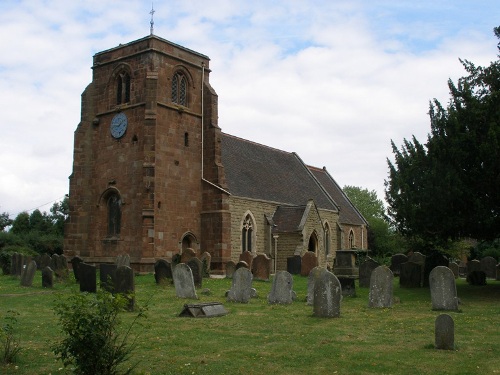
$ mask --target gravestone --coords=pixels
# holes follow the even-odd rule
[[[211,268],[211,254],[208,252],[206,251],[201,254],[200,259],[203,265],[202,272],[203,277],[208,277],[210,276]]]
[[[394,254],[391,258],[391,262],[390,269],[395,277],[400,275],[400,268],[401,264],[408,262],[408,258],[405,254],[399,253],[398,254]]]
[[[79,268],[80,284],[80,291],[83,292],[96,293],[97,280],[96,280],[97,270],[95,266],[84,263],[81,263]]]
[[[193,277],[193,281],[196,288],[202,288],[203,272],[203,265],[200,259],[193,257],[187,263],[187,264],[191,269]]]
[[[483,257],[480,261],[480,270],[484,272],[487,278],[491,278],[495,279],[496,277],[496,267],[497,263],[496,259],[490,256],[485,256],[487,257]]]
[[[426,257],[424,267],[424,271],[422,283],[424,287],[429,287],[429,276],[431,271],[436,267],[440,266],[449,267],[449,261],[447,257],[437,251],[433,251],[430,255]]]
[[[237,269],[233,275],[231,288],[227,294],[227,300],[233,302],[248,303],[254,292],[252,290],[252,282],[253,276],[251,272],[248,268],[244,267]]]
[[[207,302],[209,303],[189,304],[185,304],[182,310],[178,317],[186,317],[203,318],[224,316],[228,313],[222,304],[218,302]]]
[[[454,331],[455,331],[453,318],[447,314],[441,314],[436,318],[435,323],[435,348],[445,350],[455,350],[454,339]]]
[[[53,284],[54,274],[52,269],[48,266],[47,266],[41,270],[42,275],[42,287],[45,288],[53,288]]]
[[[374,260],[370,258],[368,258],[360,265],[359,270],[359,286],[364,288],[368,288],[370,284],[370,279],[372,271],[380,265],[379,263]]]
[[[341,285],[342,292],[342,296],[356,297],[355,281],[355,277],[353,276],[337,276],[338,279]]]
[[[462,277],[466,277],[467,275],[467,263],[463,261],[460,261],[459,264],[459,276]]]
[[[252,270],[253,274],[255,280],[269,281],[271,270],[271,259],[265,254],[258,254],[253,260],[252,266]]]
[[[486,285],[486,274],[482,271],[473,271],[468,274],[467,278],[467,282],[471,285],[476,286],[482,286]]]
[[[481,271],[481,264],[479,260],[475,259],[474,260],[468,261],[467,264],[467,274],[468,274],[474,271]]]
[[[315,281],[318,276],[317,275],[323,272],[324,268],[318,266],[313,268],[310,272],[308,276],[308,282],[307,295],[306,299],[307,305],[313,305],[314,297],[314,285]]]
[[[287,270],[290,274],[295,275],[297,275],[301,273],[301,259],[300,255],[293,255],[295,256],[288,257],[287,260]]]
[[[411,262],[407,262],[400,265],[400,280],[399,278],[400,287],[407,288],[417,288],[421,287],[422,283],[422,266],[418,264]]]
[[[432,310],[445,310],[458,311],[458,301],[454,274],[448,267],[442,266],[436,266],[431,272],[429,276],[429,280],[432,304]]]
[[[372,273],[370,281],[369,301],[368,306],[374,308],[387,308],[392,307],[393,301],[393,279],[394,277],[392,271],[388,267],[384,266],[378,266]]]
[[[277,271],[274,277],[270,293],[268,296],[268,300],[269,304],[291,304],[296,298],[296,294],[293,290],[293,276],[289,272],[285,271]]]
[[[172,270],[177,264],[181,263],[181,255],[179,254],[175,254],[172,256],[172,260],[171,262]]]
[[[193,276],[191,269],[188,265],[183,263],[180,263],[174,267],[172,272],[174,285],[177,297],[182,298],[198,299],[196,294]]]
[[[79,278],[80,280],[79,274],[80,264],[84,262],[84,260],[78,256],[76,256],[72,258],[70,262],[71,262],[74,275],[76,281],[79,282]]]
[[[157,284],[160,284],[168,280],[172,280],[172,270],[171,263],[168,261],[163,259],[159,259],[159,260],[155,262],[154,268],[155,272],[155,280]]]
[[[313,315],[317,317],[333,318],[340,317],[340,304],[342,296],[341,284],[335,275],[323,268],[320,272],[314,273],[315,278],[314,285]]]
[[[241,260],[236,264],[235,269],[236,270],[238,270],[240,268],[245,268],[250,269],[248,264],[246,264],[248,263],[242,260]]]
[[[195,257],[196,257],[196,253],[194,249],[190,248],[187,248],[182,250],[181,259],[181,263],[183,263],[187,264],[189,260]]]
[[[317,267],[318,265],[318,261],[317,257],[315,253],[310,251],[308,251],[302,256],[301,263],[301,276],[308,276],[313,268]]]
[[[22,255],[16,252],[12,254],[11,259],[11,266],[10,273],[12,276],[16,276],[20,277],[22,272],[23,266],[23,259]]]
[[[134,272],[130,267],[126,266],[120,266],[116,268],[114,279],[114,292],[124,295],[128,302],[127,307],[129,311],[133,311],[135,306],[135,298],[134,294],[135,288]]]
[[[30,287],[32,286],[34,277],[37,269],[36,261],[31,260],[22,271],[20,284],[21,286]]]
[[[408,261],[411,262],[418,264],[422,267],[422,269],[424,268],[426,256],[423,254],[419,252],[413,252],[412,254],[408,256]]]
[[[232,278],[236,269],[236,264],[232,261],[228,261],[225,266],[226,278]]]
[[[102,263],[99,267],[100,283],[100,287],[103,289],[107,290],[108,292],[112,292],[114,291],[115,283],[115,274],[118,267],[116,264],[108,264]]]
[[[51,258],[49,254],[45,253],[41,254],[43,255],[38,256],[36,260],[38,268],[38,269],[42,270],[46,267],[50,266]]]
[[[249,251],[245,251],[240,254],[239,259],[240,263],[242,261],[246,263],[248,265],[248,269],[252,270],[250,269],[252,269],[253,258],[254,260],[253,254]]]
[[[65,279],[69,276],[69,271],[67,261],[65,256],[63,255],[53,254],[52,257],[50,265],[57,279]]]
[[[336,276],[354,276],[359,277],[359,270],[356,265],[357,252],[353,250],[337,250],[336,253],[334,268],[334,272]]]
[[[459,265],[455,262],[450,262],[449,267],[453,273],[456,280],[459,276]]]
[[[118,256],[117,257],[115,261],[115,263],[117,267],[126,266],[130,267],[130,258],[129,254],[125,253]]]

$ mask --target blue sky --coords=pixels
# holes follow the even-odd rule
[[[199,1],[155,1],[154,30],[156,35],[209,56],[212,85],[219,95],[219,124],[224,132],[280,149],[298,153],[305,163],[327,169],[341,186],[352,185],[375,190],[382,200],[384,180],[387,176],[387,159],[392,157],[390,139],[398,145],[413,135],[423,142],[430,128],[427,112],[430,99],[436,98],[445,104],[449,98],[447,83],[449,78],[455,81],[465,73],[458,59],[463,58],[484,66],[497,59],[497,41],[492,30],[499,25],[500,3],[493,1],[380,1],[305,1],[291,0],[262,1],[229,0]],[[0,212],[8,212],[13,216],[22,211],[39,207],[44,211],[68,192],[68,179],[72,167],[73,135],[80,118],[80,95],[91,80],[92,56],[97,52],[149,35],[151,2],[135,0],[39,0],[15,1],[3,0],[0,4],[0,99],[3,107],[0,113]]]

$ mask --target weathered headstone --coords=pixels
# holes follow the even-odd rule
[[[114,283],[114,292],[124,295],[128,302],[128,310],[130,311],[134,310],[135,304],[135,295],[134,297],[135,287],[134,272],[130,267],[126,266],[118,266],[115,272]]]
[[[23,262],[22,255],[16,252],[12,254],[11,259],[11,266],[10,273],[12,276],[16,276],[20,277],[22,272],[23,264]]]
[[[384,266],[378,266],[372,273],[370,282],[369,301],[368,306],[374,308],[387,308],[392,307],[393,301],[393,279],[394,277],[392,271],[388,267]]]
[[[255,280],[259,280],[268,281],[270,276],[271,270],[271,259],[265,254],[260,253],[253,260],[252,268],[253,274]]]
[[[455,350],[454,337],[454,331],[455,331],[453,318],[447,314],[441,314],[436,318],[435,323],[435,349],[451,350]]]
[[[368,258],[360,265],[359,270],[359,286],[368,288],[370,284],[370,279],[372,271],[380,265],[379,263],[374,260],[370,258]]]
[[[80,291],[83,292],[96,293],[97,285],[96,277],[97,273],[97,270],[95,266],[85,263],[81,263],[79,268],[80,284]]]
[[[20,284],[21,286],[30,287],[32,286],[34,277],[37,269],[36,261],[31,260],[22,271]]]
[[[159,260],[155,262],[154,268],[155,272],[155,280],[157,284],[160,284],[168,280],[172,280],[172,270],[171,263],[168,261],[163,259],[159,259]]]
[[[482,286],[486,285],[486,274],[482,271],[473,271],[468,274],[467,278],[467,282],[471,285],[476,286]]]
[[[487,257],[483,257],[480,261],[480,265],[481,269],[480,270],[484,272],[487,278],[491,278],[495,279],[496,277],[496,267],[497,263],[496,259],[490,256],[485,256]]]
[[[468,261],[467,264],[467,275],[472,272],[475,271],[481,271],[481,264],[479,260],[475,259],[474,260]]]
[[[203,272],[203,265],[200,259],[196,258],[197,257],[192,257],[187,263],[187,264],[191,269],[193,277],[194,284],[196,288],[202,288]]]
[[[391,262],[390,269],[392,272],[394,276],[399,276],[400,272],[400,268],[401,264],[408,262],[408,258],[405,254],[399,253],[398,254],[394,254],[391,258]]]
[[[422,269],[424,268],[426,256],[423,254],[419,252],[413,252],[412,254],[408,256],[408,261],[411,262],[418,264],[422,267]]]
[[[110,292],[113,292],[115,287],[115,274],[118,267],[116,264],[108,264],[102,263],[99,267],[100,283],[100,287]]]
[[[231,288],[227,294],[227,300],[233,302],[248,303],[248,302],[252,296],[252,284],[253,276],[251,272],[248,268],[244,267],[237,269],[233,275]]]
[[[335,318],[340,316],[340,304],[342,296],[341,284],[335,275],[325,269],[321,269],[321,271],[313,274],[315,278],[314,283],[313,315],[317,317]]]
[[[287,260],[287,270],[290,274],[295,275],[297,275],[301,273],[301,256],[299,255],[293,255],[295,256],[288,257]]]
[[[422,283],[424,287],[429,287],[429,277],[430,273],[435,267],[442,266],[447,267],[449,266],[449,262],[448,258],[444,255],[436,251],[435,251],[428,255],[425,259],[423,279]]]
[[[118,255],[115,261],[116,266],[118,267],[122,266],[126,266],[130,267],[130,258],[129,254],[125,254]]]
[[[76,256],[72,258],[70,262],[72,265],[72,267],[74,275],[76,281],[79,282],[80,278],[79,276],[79,272],[80,264],[84,262],[84,261],[81,257],[77,256]]]
[[[53,254],[50,266],[54,272],[55,275],[57,279],[65,279],[67,278],[69,273],[67,261],[66,257],[63,255]]]
[[[311,251],[307,251],[302,257],[301,262],[301,276],[308,276],[313,268],[318,266],[318,261],[317,257],[315,253]]]
[[[240,268],[245,268],[250,269],[248,264],[246,264],[248,263],[242,260],[241,260],[236,264],[235,269],[236,270],[238,270]]]
[[[296,298],[296,294],[293,290],[293,276],[289,272],[285,271],[277,271],[274,277],[270,293],[268,296],[268,302],[271,304],[291,304]]]
[[[249,269],[252,270],[252,265],[254,257],[252,253],[249,251],[245,251],[241,253],[239,257],[239,261],[241,261],[245,262],[248,266]]]
[[[203,277],[208,277],[210,276],[211,268],[211,254],[208,252],[206,251],[201,254],[200,259],[203,265],[202,272]]]
[[[190,248],[185,248],[187,249],[183,249],[181,256],[181,263],[183,263],[187,264],[190,259],[196,257],[196,252],[194,249]]]
[[[450,262],[449,267],[453,273],[456,280],[459,276],[459,265],[455,262]]]
[[[177,297],[182,298],[198,299],[196,294],[193,276],[191,269],[187,264],[181,263],[175,266],[172,271],[174,284]]]
[[[38,268],[42,271],[45,267],[50,266],[51,258],[49,254],[45,253],[41,254],[43,255],[38,256],[36,260]]]
[[[318,266],[313,268],[310,272],[308,276],[308,280],[307,295],[306,299],[307,305],[313,305],[314,297],[314,284],[318,274],[322,273],[325,269],[321,267]]]
[[[54,275],[53,270],[48,266],[47,266],[41,270],[42,275],[42,287],[45,288],[51,288],[53,287],[53,283]]]
[[[448,267],[442,266],[436,266],[431,272],[429,276],[429,280],[432,304],[432,310],[445,310],[458,311],[458,301],[454,274]]]
[[[418,264],[411,262],[407,262],[400,265],[400,287],[407,288],[418,288],[422,286],[422,266]]]
[[[341,285],[342,291],[342,295],[345,296],[354,297],[356,296],[355,281],[355,277],[353,276],[337,276],[338,279]]]
[[[226,278],[232,278],[236,269],[236,264],[232,261],[228,261],[226,264],[225,268],[226,274]]]

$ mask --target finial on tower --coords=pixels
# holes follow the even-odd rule
[[[150,12],[151,16],[150,25],[150,35],[153,35],[154,26],[154,22],[153,18],[155,11],[153,6],[153,2],[152,4],[152,8]]]

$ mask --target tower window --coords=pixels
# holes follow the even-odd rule
[[[172,80],[172,91],[171,96],[172,102],[183,106],[187,106],[187,81],[185,75],[181,73],[176,73]]]
[[[116,237],[120,234],[121,220],[121,200],[119,194],[114,193],[109,196],[107,201],[108,217],[108,236],[112,237]]]
[[[122,104],[130,102],[130,76],[128,73],[124,72],[118,75],[117,80],[117,104]]]
[[[189,133],[186,132],[184,135],[184,144],[187,148],[189,145]]]

